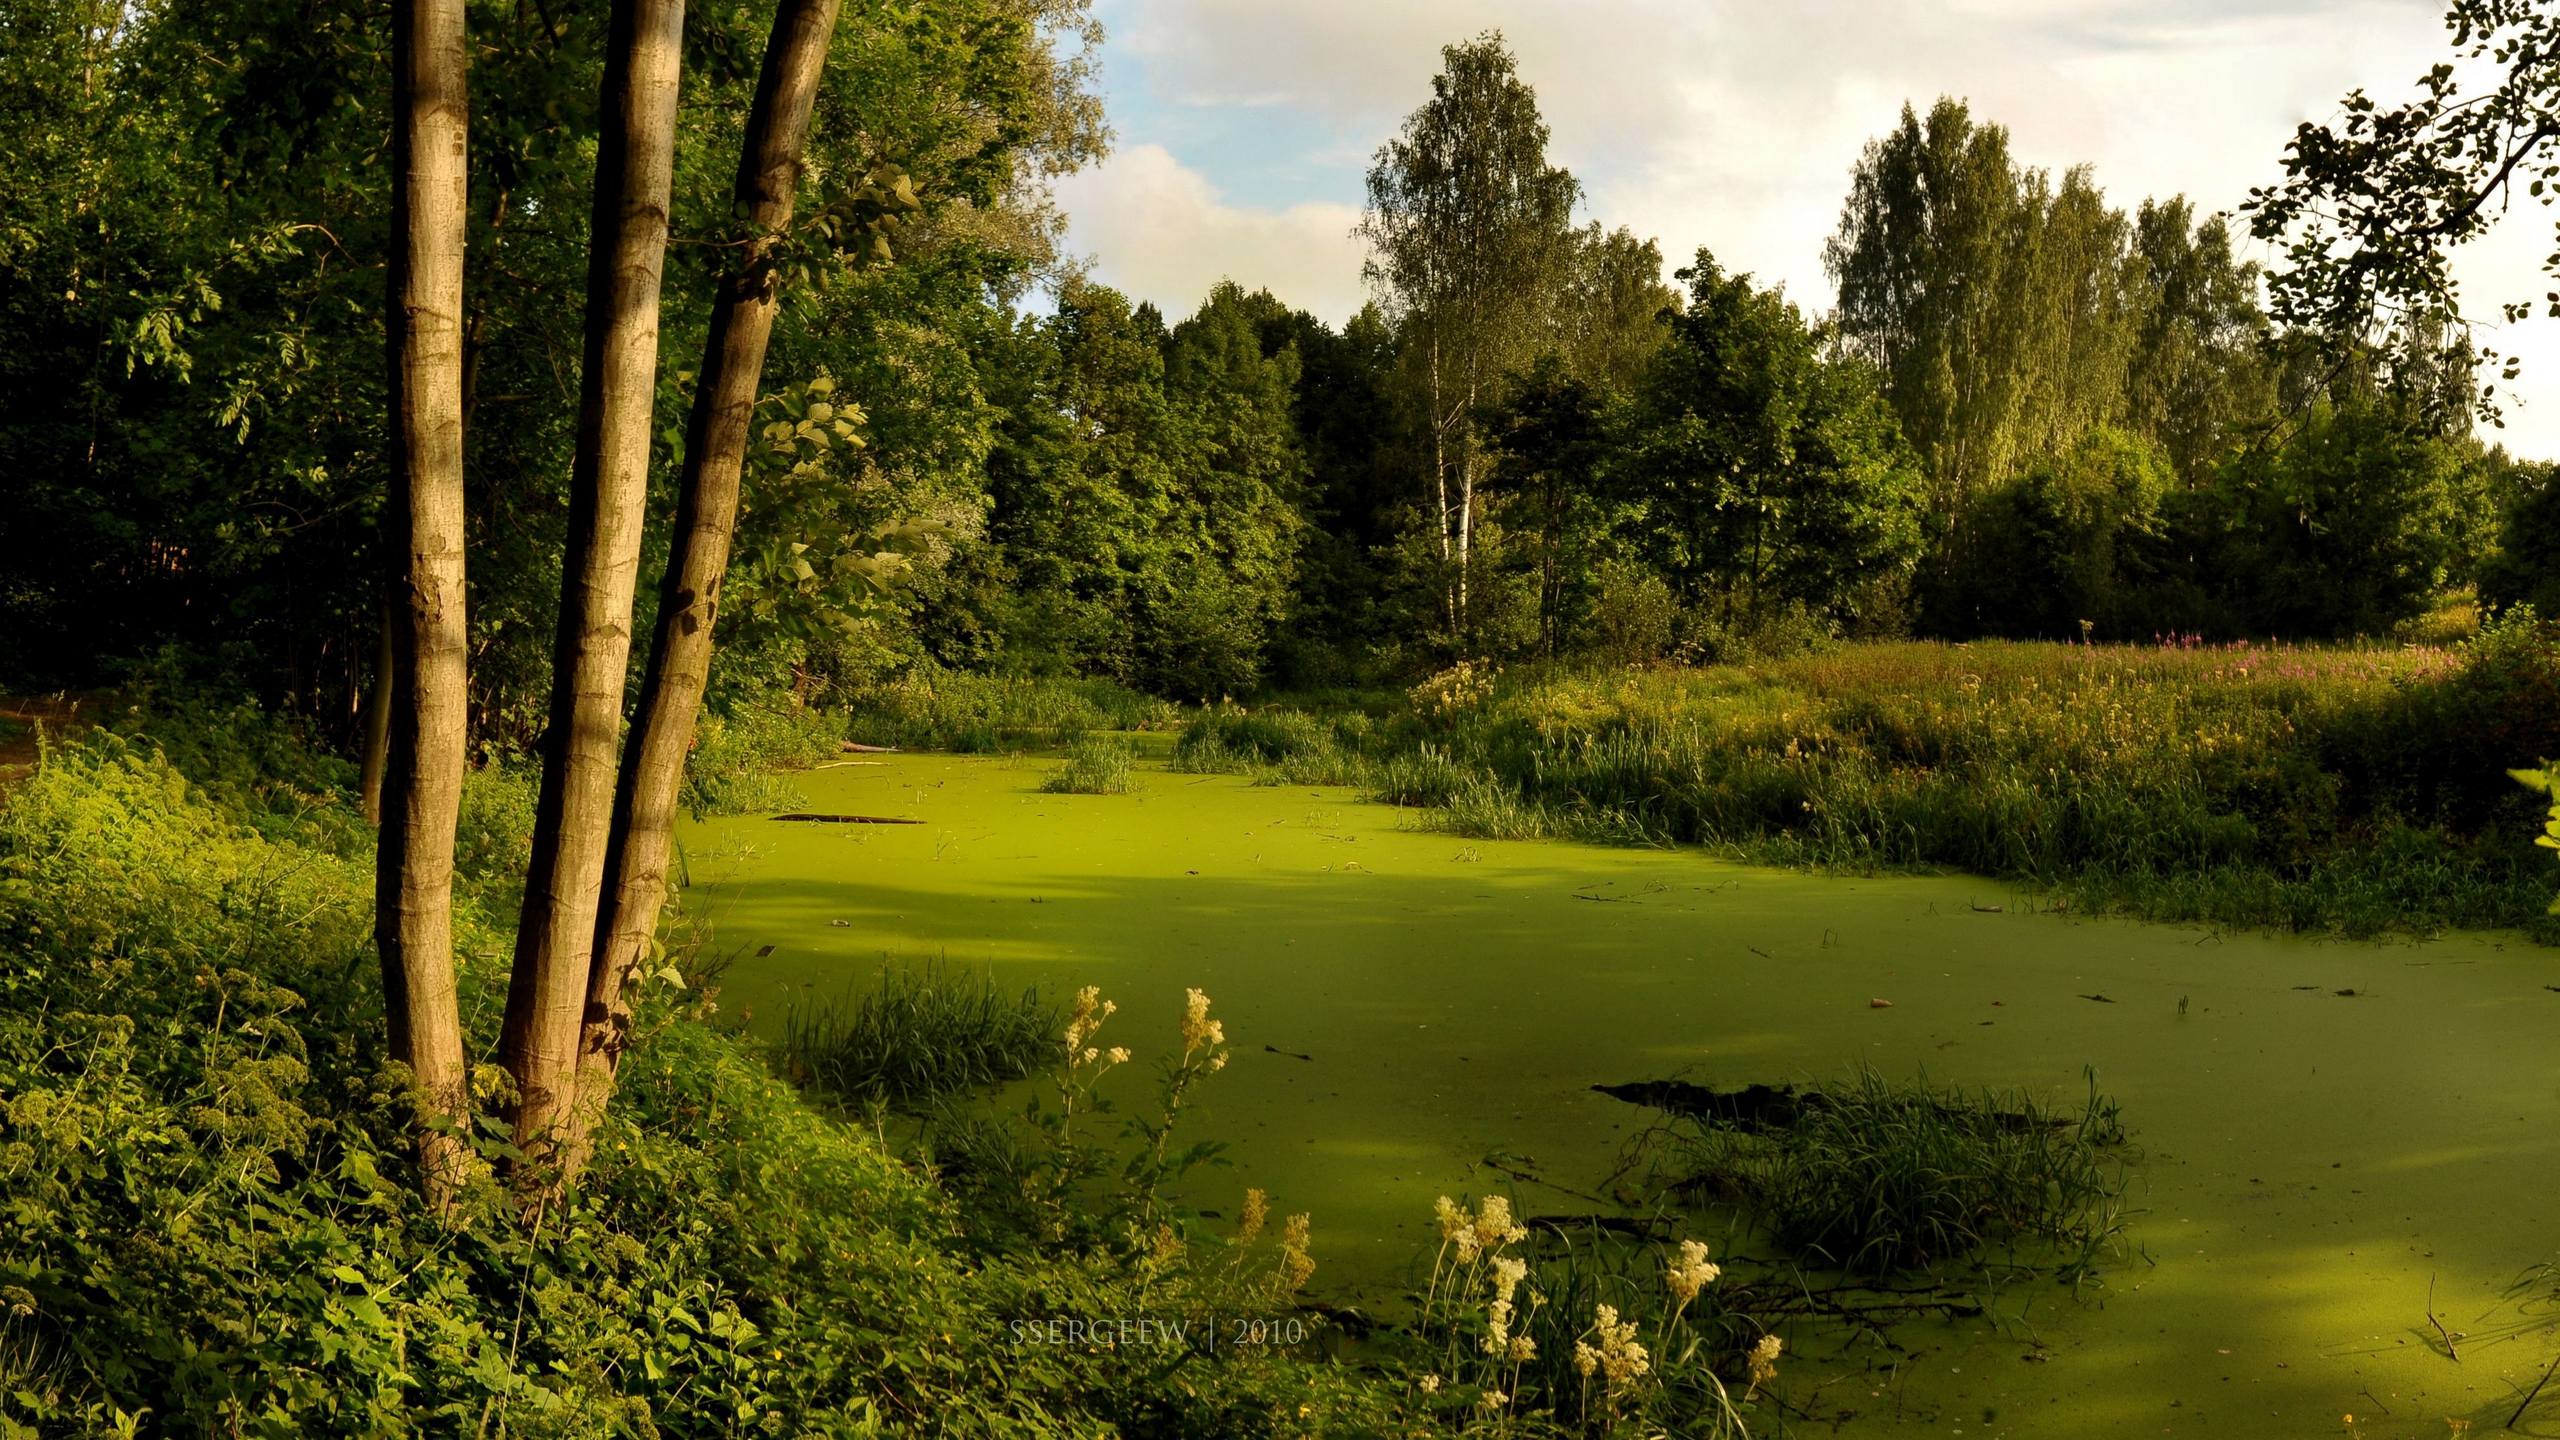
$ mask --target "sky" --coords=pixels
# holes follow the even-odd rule
[[[1339,323],[1362,303],[1361,244],[1352,234],[1372,153],[1427,96],[1443,43],[1502,30],[1551,127],[1550,156],[1582,180],[1586,218],[1655,238],[1674,267],[1701,247],[1820,313],[1832,300],[1820,259],[1863,144],[1893,126],[1902,104],[1963,97],[1977,119],[2007,125],[2017,159],[2056,171],[2085,162],[2115,205],[2183,192],[2204,212],[2236,208],[2251,186],[2280,179],[2282,148],[2298,122],[2334,118],[2341,96],[2360,85],[2385,103],[2409,93],[2421,71],[2449,52],[2436,0],[1402,0],[1096,0],[1106,31],[1100,73],[1116,144],[1105,162],[1060,182],[1072,249],[1090,258],[1096,277],[1178,318],[1227,277]],[[2538,320],[2483,336],[2525,362],[2499,438],[2523,456],[2560,458],[2560,321]],[[2475,317],[2553,288],[2538,268],[2552,238],[2550,213],[2525,204],[2465,253],[2457,269]]]

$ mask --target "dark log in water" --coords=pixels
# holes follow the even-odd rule
[[[924,823],[921,819],[868,816],[864,815],[793,812],[772,817],[775,821],[844,824],[915,825]]]
[[[1821,1091],[1781,1085],[1754,1084],[1726,1092],[1681,1080],[1654,1080],[1613,1085],[1595,1084],[1591,1089],[1608,1096],[1707,1124],[1753,1133],[1772,1133],[1792,1128],[1802,1117],[1838,1103]],[[2059,1130],[2072,1121],[1937,1101],[1937,1109],[1989,1122],[2004,1130],[2025,1130],[2041,1124]]]

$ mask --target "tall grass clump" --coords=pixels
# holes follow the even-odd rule
[[[1023,1078],[1056,1061],[1065,1014],[1033,986],[1017,991],[998,986],[989,973],[935,964],[885,969],[875,984],[859,993],[790,1013],[781,1044],[783,1067],[794,1078],[844,1098],[910,1106]]]
[[[2004,1259],[2041,1261],[2074,1280],[2087,1275],[2122,1233],[2127,1172],[2120,1148],[2125,1137],[2115,1103],[2091,1085],[2085,1102],[2073,1112],[2057,1112],[2029,1093],[1936,1088],[1925,1081],[1897,1083],[1864,1067],[1837,1086],[1796,1096],[1773,1123],[1753,1124],[1707,1115],[1680,1117],[1666,1137],[1670,1171],[1680,1189],[1735,1200],[1769,1236],[1811,1267],[1870,1278],[1948,1267],[1999,1252]]]
[[[1355,710],[1327,717],[1296,710],[1277,709],[1256,711],[1221,706],[1198,713],[1187,722],[1175,745],[1172,768],[1189,773],[1245,773],[1266,784],[1359,784],[1368,772],[1366,749],[1373,730],[1368,716]]]
[[[850,703],[844,720],[849,738],[872,744],[978,753],[1068,744],[1087,732],[1167,729],[1179,720],[1179,707],[1108,679],[983,675],[920,664],[901,678],[868,688]]]
[[[1117,737],[1085,736],[1071,743],[1061,766],[1044,777],[1039,788],[1048,793],[1100,795],[1129,794],[1143,787],[1137,778],[1135,754],[1128,742]]]

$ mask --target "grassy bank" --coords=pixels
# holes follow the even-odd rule
[[[1782,661],[1702,668],[1493,676],[1462,668],[1372,710],[1207,712],[1181,736],[1176,763],[1198,769],[1248,769],[1278,781],[1359,783],[1381,800],[1430,808],[1431,823],[1477,838],[1556,835],[1635,843],[1704,843],[1760,860],[1840,867],[1954,867],[2046,885],[2072,903],[2164,919],[2364,934],[2394,928],[2525,925],[2547,930],[2548,860],[2532,848],[2540,804],[2505,773],[2560,750],[2560,657],[2551,627],[2522,618],[2458,647],[2332,648],[2250,645],[1856,644]]]
[[[385,1066],[370,942],[370,840],[345,806],[341,767],[282,748],[259,759],[237,726],[191,733],[170,750],[229,783],[198,786],[151,741],[99,733],[17,783],[0,818],[0,1238],[0,1434],[533,1435],[1188,1434],[1409,1428],[1398,1390],[1344,1369],[1268,1348],[1168,1366],[1162,1353],[1022,1342],[1016,1322],[1063,1315],[1214,1314],[1272,1298],[1228,1283],[1231,1270],[1138,1264],[1106,1251],[985,1253],[949,1196],[862,1130],[822,1117],[721,1026],[715,996],[701,987],[652,986],[591,1180],[571,1210],[528,1232],[486,1183],[445,1219],[415,1201],[400,1089]],[[459,920],[473,1054],[491,1053],[506,947],[490,909],[466,895]]]

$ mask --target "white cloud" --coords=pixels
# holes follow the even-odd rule
[[[1158,306],[1170,322],[1190,314],[1218,281],[1231,278],[1249,290],[1267,288],[1283,299],[1338,323],[1360,305],[1363,245],[1351,234],[1360,217],[1356,206],[1314,200],[1269,211],[1229,204],[1211,182],[1156,143],[1125,144],[1100,166],[1060,181],[1059,196],[1072,220],[1072,246],[1095,257],[1095,278]]]
[[[2350,87],[2395,97],[2446,47],[2438,0],[1796,0],[1297,0],[1105,0],[1112,31],[1105,53],[1128,148],[1100,171],[1065,188],[1077,246],[1097,254],[1103,275],[1139,294],[1192,300],[1225,272],[1338,321],[1360,301],[1359,245],[1347,239],[1367,155],[1427,93],[1441,45],[1496,27],[1506,34],[1553,130],[1552,153],[1584,180],[1590,217],[1656,237],[1675,266],[1702,245],[1818,311],[1829,297],[1819,258],[1862,145],[1891,125],[1903,103],[1964,96],[1978,118],[2006,125],[2022,161],[2057,169],[2084,162],[2118,205],[2184,192],[2206,212],[2238,205],[2250,186],[2279,179],[2282,146],[2298,122],[2329,117]],[[2560,324],[2542,322],[2495,337],[2528,364],[2507,440],[2528,453],[2560,455]],[[2475,310],[2549,289],[2536,268],[2550,237],[2546,216],[2529,208],[2459,265]],[[1227,203],[1215,183],[1226,163],[1269,175],[1268,156],[1241,153],[1281,132],[1316,138],[1284,178],[1310,199],[1268,212]],[[1168,128],[1164,135],[1131,131],[1132,111]]]

